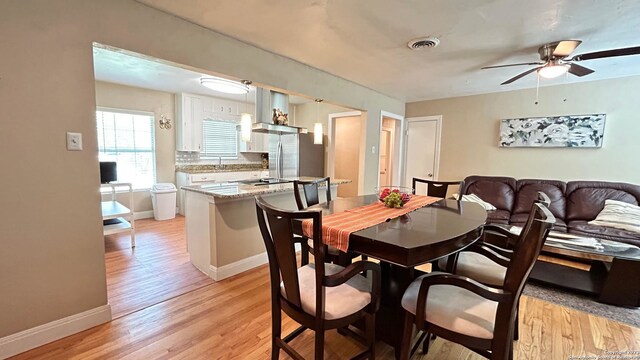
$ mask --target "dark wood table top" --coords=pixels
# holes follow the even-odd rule
[[[405,215],[371,227],[352,233],[349,240],[349,250],[364,255],[405,267],[413,267],[453,253],[471,244],[480,237],[487,213],[480,205],[470,202],[460,202],[453,200],[444,199],[437,202],[418,209]],[[376,195],[365,195],[356,197],[342,198],[310,207],[309,209],[322,209],[324,216],[379,201]]]

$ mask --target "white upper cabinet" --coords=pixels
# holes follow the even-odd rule
[[[202,145],[202,119],[204,118],[203,109],[203,98],[187,94],[176,94],[176,111],[178,118],[176,132],[176,151],[193,151],[197,152],[201,151]]]
[[[178,93],[176,96],[176,111],[178,119],[176,122],[177,126],[176,131],[176,151],[191,151],[199,152],[202,148],[202,121],[207,118],[212,119],[239,120],[239,115],[246,110],[255,118],[255,112],[254,105],[234,101],[184,93]],[[253,149],[248,152],[262,152],[262,139],[256,139],[260,145],[260,150],[254,146],[249,146]],[[240,151],[246,151],[246,146],[245,148],[242,141]]]

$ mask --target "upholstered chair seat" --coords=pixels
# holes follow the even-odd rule
[[[507,267],[498,264],[484,255],[475,252],[467,251],[463,251],[458,254],[455,270],[455,273],[459,275],[469,277],[481,283],[493,286],[500,287],[503,285]],[[441,269],[447,269],[447,264],[448,258],[441,258],[438,262],[438,267]]]
[[[345,283],[334,287],[326,288],[325,293],[325,302],[324,319],[329,320],[346,317],[359,311],[366,307],[371,301],[371,284],[364,276],[356,275]],[[309,264],[298,269],[298,279],[300,286],[300,297],[302,308],[306,313],[315,316],[316,312],[315,269],[315,264]],[[341,266],[329,263],[325,263],[325,275],[328,276],[338,273],[345,269]],[[284,287],[284,283],[281,283],[281,293],[286,299],[286,292]]]
[[[492,339],[493,335],[497,308],[498,303],[487,299],[468,290],[459,287],[448,285],[435,285],[429,291],[427,299],[428,309],[425,313],[425,321],[451,331],[469,336],[486,339]],[[402,299],[402,305],[405,310],[415,316],[417,300],[420,287],[423,278],[432,274],[427,274],[416,279],[407,289]]]

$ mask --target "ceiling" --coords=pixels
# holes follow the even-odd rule
[[[404,1],[372,0],[285,0],[278,1],[238,0],[135,0],[153,7],[266,50],[282,55],[363,85],[400,100],[413,101],[536,87],[536,76],[532,74],[509,85],[498,85],[503,81],[529,68],[525,66],[480,71],[483,66],[538,60],[537,48],[543,44],[564,39],[581,39],[583,43],[574,54],[640,45],[640,1],[634,0],[472,0],[408,0]],[[580,63],[597,71],[580,79],[572,76],[540,81],[542,86],[636,75],[640,75],[640,55],[607,59],[584,61]],[[435,49],[410,50],[405,44],[411,39],[429,35],[436,36],[442,41]]]
[[[115,49],[109,49],[96,46],[93,50],[94,56],[94,70],[96,80],[143,88],[173,93],[185,92],[222,98],[244,102],[245,95],[228,94],[214,91],[201,85],[199,78],[204,77],[210,77],[211,75],[196,72],[162,62]],[[290,95],[289,104],[300,104],[314,101],[310,98],[306,98]],[[246,101],[250,103],[255,103],[255,87],[251,86]]]

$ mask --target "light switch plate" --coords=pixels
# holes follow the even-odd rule
[[[66,136],[67,140],[67,150],[70,151],[81,151],[82,149],[82,135],[81,133],[77,133],[67,132]]]

